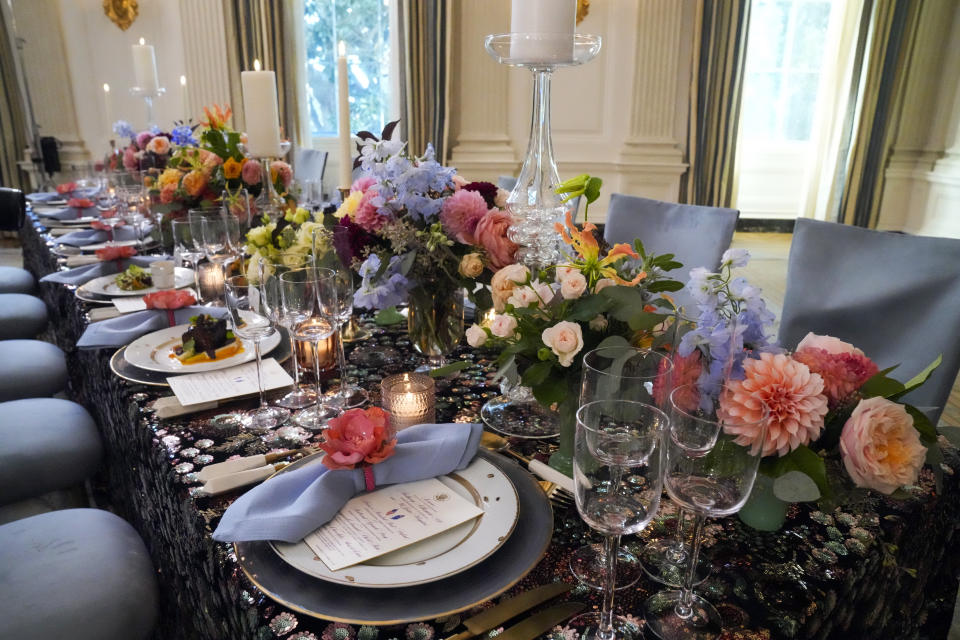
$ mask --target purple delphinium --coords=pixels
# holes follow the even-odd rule
[[[136,133],[130,123],[124,120],[118,120],[113,125],[113,131],[119,136],[131,139],[132,140],[136,137]]]
[[[178,146],[196,146],[199,144],[197,139],[193,135],[193,128],[188,125],[181,125],[174,128],[171,132],[171,141]]]
[[[354,297],[355,306],[371,309],[383,309],[401,304],[406,300],[410,285],[409,280],[399,272],[401,258],[393,255],[386,270],[375,282],[373,279],[381,267],[381,258],[376,254],[372,254],[364,261],[359,270],[363,280]]]

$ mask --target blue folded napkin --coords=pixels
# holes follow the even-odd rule
[[[76,346],[81,349],[114,348],[126,345],[146,334],[170,327],[167,310],[149,309],[94,323],[89,325],[77,342]],[[188,306],[174,311],[175,325],[187,324],[192,316],[206,314],[219,318],[227,317],[228,309],[221,307]]]
[[[213,536],[218,541],[280,540],[295,543],[333,518],[350,498],[366,489],[362,469],[330,470],[322,464],[317,463],[292,471],[279,474],[241,496],[225,512]],[[372,466],[376,486],[404,483],[444,475],[466,467],[475,456],[482,432],[480,424],[453,423],[417,425],[398,432],[395,452],[390,458]]]
[[[42,218],[57,219],[55,220],[66,221],[75,220],[82,217],[97,216],[97,209],[93,207],[78,208],[72,207],[64,207],[60,208],[38,212],[38,215]]]
[[[51,282],[79,286],[95,278],[120,272],[132,265],[143,267],[149,267],[152,262],[159,260],[170,260],[170,256],[163,255],[159,256],[135,256],[121,260],[119,266],[117,260],[104,261],[74,268],[69,270],[53,272],[40,279],[41,282]]]
[[[56,192],[35,192],[37,193],[26,194],[26,199],[32,202],[47,202],[62,199],[65,197]]]
[[[108,236],[107,232],[93,229],[85,229],[72,232],[61,236],[57,241],[58,243],[81,247],[93,244],[103,243],[108,240]],[[135,230],[126,226],[113,229],[113,241],[127,241],[136,239],[137,235]],[[148,236],[153,227],[147,225],[142,232],[144,237]]]

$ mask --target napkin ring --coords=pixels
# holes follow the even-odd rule
[[[362,467],[364,478],[366,490],[368,492],[372,492],[376,487],[374,475],[372,466],[366,465]]]

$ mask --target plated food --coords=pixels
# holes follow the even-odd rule
[[[153,332],[139,338],[126,347],[122,355],[127,362],[137,368],[171,374],[194,373],[224,369],[255,360],[255,350],[251,347],[244,347],[242,339],[234,338],[235,344],[225,344],[221,347],[214,347],[215,359],[210,359],[202,351],[206,345],[205,330],[189,332],[196,325],[190,324],[182,324]],[[200,351],[195,340],[193,346],[194,354],[204,356],[185,365],[180,359],[174,349],[184,348],[184,337],[188,333],[191,337],[201,336]],[[286,340],[281,332],[277,331],[261,341],[261,354],[265,356]],[[227,355],[228,349],[236,349],[232,355]]]
[[[243,351],[242,341],[237,340],[233,332],[227,328],[226,319],[218,319],[206,314],[198,315],[191,317],[189,327],[182,337],[182,344],[173,348],[170,357],[178,359],[184,365],[193,365],[212,362],[233,356]]]
[[[136,265],[132,265],[115,277],[115,283],[118,288],[125,291],[139,291],[153,287],[153,280],[150,272]]]

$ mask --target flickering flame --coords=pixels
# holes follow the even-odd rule
[[[186,76],[185,75],[181,75],[180,78],[180,82],[181,86],[186,86],[187,82]]]
[[[141,45],[145,45],[145,39],[141,37],[139,40],[139,44]]]
[[[108,83],[104,83],[103,85],[103,89],[105,93],[109,93],[110,89],[110,87]]]
[[[254,70],[256,71],[260,71],[261,69],[261,64],[259,60],[260,59],[255,59],[254,62]]]
[[[341,40],[339,43],[338,48],[338,54],[342,57],[346,55],[346,47],[345,42]]]

